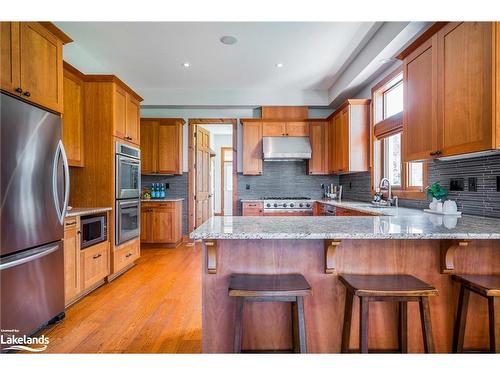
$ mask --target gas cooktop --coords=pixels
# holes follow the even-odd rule
[[[311,198],[309,197],[262,197],[261,200],[311,200]]]

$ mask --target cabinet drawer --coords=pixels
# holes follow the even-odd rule
[[[242,205],[243,216],[263,216],[263,203],[261,202],[243,202]]]
[[[81,252],[81,265],[82,269],[81,273],[83,277],[83,290],[87,289],[103,279],[109,274],[109,242],[103,242],[86,249]]]
[[[132,263],[140,257],[140,249],[138,240],[135,240],[126,244],[122,247],[114,251],[113,256],[113,272],[115,273],[119,271]]]
[[[76,228],[79,227],[79,217],[69,217],[64,220],[64,230],[71,230]]]

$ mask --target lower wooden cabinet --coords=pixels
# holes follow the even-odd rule
[[[73,300],[81,292],[80,271],[80,217],[73,217],[65,220],[64,229],[64,279],[65,281],[64,286],[65,304],[67,304]]]
[[[141,243],[162,244],[177,246],[182,240],[182,201],[172,201],[168,202],[148,202],[142,203],[141,212]]]
[[[263,203],[261,202],[243,202],[242,205],[242,215],[245,216],[263,216]]]
[[[131,264],[140,257],[140,243],[138,239],[134,239],[136,240],[129,241],[121,245],[114,250],[112,254],[113,274],[119,272],[124,269]]]
[[[110,243],[106,241],[84,249],[81,249],[80,217],[70,217],[65,219],[64,228],[64,285],[65,305],[68,306],[82,297],[101,284],[110,273]]]
[[[88,289],[109,275],[109,242],[102,242],[86,249],[81,252],[81,271],[83,290]]]

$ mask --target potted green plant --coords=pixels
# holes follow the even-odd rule
[[[432,202],[428,205],[431,210],[438,211],[442,211],[442,207],[443,203],[442,203],[446,198],[448,195],[448,190],[442,187],[439,183],[440,182],[435,182],[435,183],[431,185],[426,188],[427,194],[429,198],[432,198]]]

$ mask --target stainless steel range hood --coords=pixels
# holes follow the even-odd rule
[[[271,161],[289,161],[310,159],[312,151],[310,143],[309,137],[263,137],[263,152],[264,160]]]

